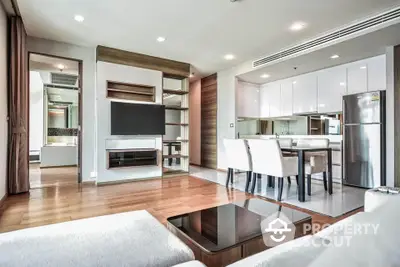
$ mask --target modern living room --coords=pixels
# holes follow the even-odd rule
[[[400,17],[400,1],[388,0],[321,1],[311,0],[306,4],[295,0],[283,2],[257,0],[195,1],[189,0],[153,1],[43,2],[39,0],[2,0],[0,6],[0,42],[1,118],[3,125],[0,135],[0,266],[232,266],[327,266],[340,264],[346,266],[399,266],[400,260],[397,256],[397,207],[400,202],[398,155],[400,123],[395,119],[400,113]],[[61,180],[72,175],[66,165],[49,166],[44,163],[68,156],[62,151],[50,158],[35,149],[35,170],[29,164],[31,148],[30,134],[36,132],[36,142],[46,144],[50,130],[38,129],[29,117],[49,105],[65,118],[66,111],[79,106],[79,113],[73,124],[79,178],[72,183],[52,183],[45,186],[32,186],[29,177],[33,170],[38,178]],[[74,91],[79,97],[60,110],[60,96],[49,96],[45,102],[33,107],[29,84],[34,81],[28,72],[36,67],[30,55],[40,58],[53,57],[48,63],[52,75],[75,72]],[[37,89],[45,95],[65,86],[62,82],[48,83],[43,79]],[[79,62],[79,67],[69,67],[68,61]],[[71,128],[72,123],[65,119],[62,127]],[[133,17],[128,10],[139,10]]]

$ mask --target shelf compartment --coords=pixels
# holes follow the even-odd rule
[[[188,158],[188,156],[186,155],[176,154],[172,154],[174,155],[164,155],[163,158],[165,159],[180,158]]]
[[[165,123],[165,125],[170,126],[187,126],[190,124],[184,123]]]
[[[184,111],[189,109],[189,108],[177,106],[165,106],[165,109],[168,110],[179,110]]]
[[[136,84],[132,84],[116,82],[112,81],[107,81],[107,97],[112,98],[130,100],[149,102],[155,102],[155,87],[151,86]]]
[[[163,140],[163,143],[167,143],[182,142],[189,142],[189,140]]]
[[[190,93],[188,91],[178,90],[164,89],[163,92],[165,94],[183,95]]]

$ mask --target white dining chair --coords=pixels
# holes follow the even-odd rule
[[[277,140],[272,139],[270,140],[248,140],[251,155],[252,163],[253,178],[251,191],[254,195],[255,183],[256,185],[257,176],[260,174],[276,177],[278,178],[278,201],[281,201],[282,197],[283,187],[283,177],[298,176],[298,157],[283,157],[280,146]]]
[[[251,156],[249,151],[249,147],[246,140],[240,139],[224,139],[223,142],[224,142],[225,152],[227,159],[227,163],[228,171],[226,181],[226,187],[228,187],[230,181],[231,185],[233,182],[234,169],[242,171],[246,171],[247,176],[246,179],[246,184],[245,191],[248,192],[249,187],[252,175],[252,167]]]
[[[326,152],[313,152],[311,153],[306,153],[305,158],[306,161],[305,166],[305,173],[307,177],[307,190],[309,197],[311,194],[311,187],[312,175],[314,174],[323,173],[323,182],[325,191],[328,191],[327,184],[327,156]],[[307,148],[325,148],[329,147],[329,139],[325,138],[319,138],[317,139],[300,139],[296,142],[298,147]]]

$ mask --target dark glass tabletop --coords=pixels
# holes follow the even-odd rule
[[[279,212],[283,212],[288,219],[295,224],[312,218],[308,214],[259,199],[249,199],[251,200],[242,201],[220,206],[202,210],[175,216],[167,219],[168,223],[186,235],[189,239],[195,243],[202,249],[208,252],[217,252],[232,247],[236,246],[244,242],[262,235],[260,222],[269,216],[273,216]]]

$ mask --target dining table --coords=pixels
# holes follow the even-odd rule
[[[328,194],[332,194],[333,190],[332,179],[332,148],[328,147],[297,147],[295,146],[290,148],[286,148],[282,147],[281,150],[283,152],[289,152],[293,154],[297,154],[298,160],[298,184],[299,188],[298,193],[298,200],[301,202],[305,202],[305,154],[308,153],[323,152],[327,152],[328,178]]]

